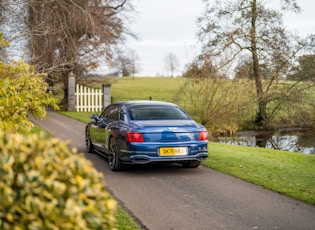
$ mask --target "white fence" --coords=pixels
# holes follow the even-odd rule
[[[76,99],[76,103],[75,107],[77,112],[98,112],[102,110],[103,106],[103,96],[104,94],[102,89],[91,88],[77,84],[76,85],[76,90],[75,95]]]

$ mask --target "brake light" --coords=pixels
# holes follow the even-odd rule
[[[203,141],[204,140],[208,140],[208,131],[206,130],[204,130],[199,133],[199,137],[198,140]]]
[[[127,138],[129,142],[144,142],[144,139],[142,133],[138,132],[128,132],[127,134]]]

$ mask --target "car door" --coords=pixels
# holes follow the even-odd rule
[[[104,146],[105,148],[105,142],[107,134],[107,130],[106,128],[111,122],[113,115],[113,111],[115,111],[117,106],[111,105],[104,110],[103,111],[99,117],[92,122],[90,124],[90,133],[92,141],[94,146],[99,150],[105,151]]]
[[[120,118],[120,105],[112,105],[108,110],[104,111],[103,117],[101,114],[101,118],[103,118],[104,124],[103,123],[104,129],[104,130],[102,134],[102,141],[101,145],[104,150],[106,151],[108,150],[109,138],[113,131],[114,129],[115,131],[119,128],[117,127],[116,126],[118,120],[119,122]]]

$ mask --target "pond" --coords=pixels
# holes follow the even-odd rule
[[[224,143],[236,145],[247,146],[260,147],[274,149],[283,150],[293,152],[298,152],[308,154],[315,154],[315,130],[305,129],[300,128],[298,129],[283,129],[275,131],[247,131],[237,132],[237,134],[232,137],[222,137],[218,138],[218,143]]]

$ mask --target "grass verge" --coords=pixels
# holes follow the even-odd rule
[[[203,165],[234,176],[257,185],[259,185],[269,189],[315,205],[315,155],[303,154],[299,153],[276,150],[261,148],[238,146],[209,142],[209,157],[203,164]]]
[[[116,217],[115,215],[116,221],[115,228],[121,230],[140,230],[141,228],[133,219],[128,213],[124,211],[122,207],[118,205],[118,207],[116,213]]]

